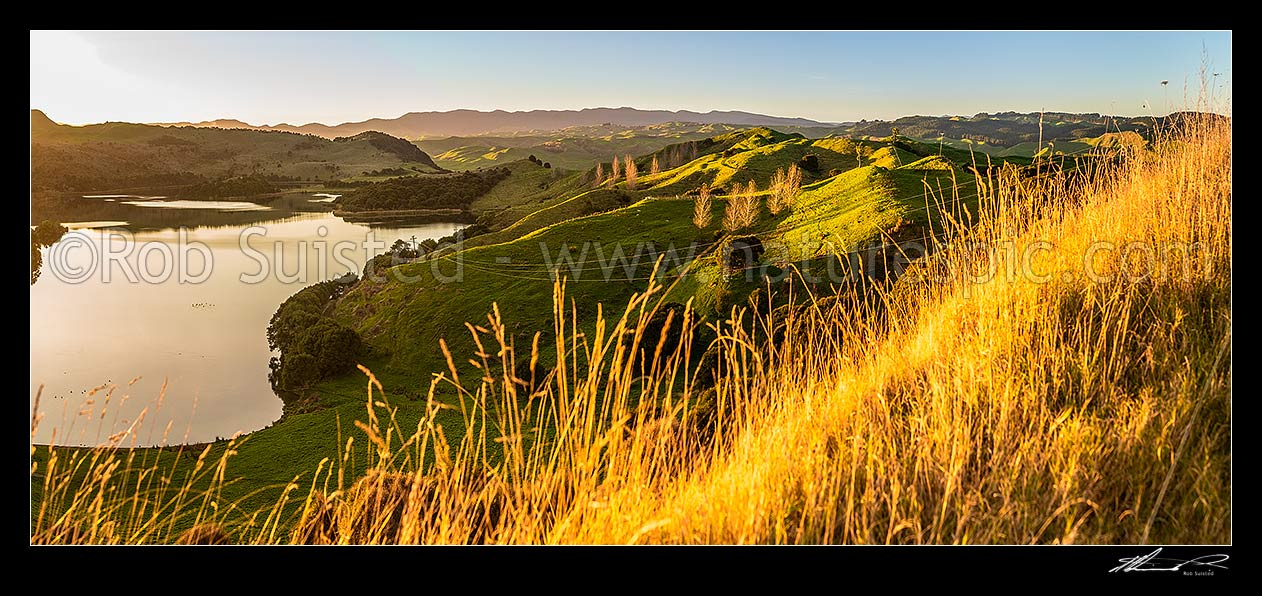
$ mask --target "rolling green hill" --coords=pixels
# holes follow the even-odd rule
[[[260,176],[276,182],[314,182],[346,177],[384,168],[401,168],[411,173],[434,173],[443,171],[420,149],[403,140],[373,131],[331,140],[310,135],[239,129],[168,127],[123,123],[71,126],[56,124],[40,111],[31,110],[31,134],[32,186],[34,190],[102,190],[127,187],[177,186],[243,176]]]
[[[697,143],[697,159],[646,178],[632,191],[622,182],[609,189],[582,183],[592,172],[557,176],[524,161],[512,165],[513,174],[475,203],[485,210],[497,206],[502,214],[527,214],[493,232],[468,239],[460,250],[398,268],[407,280],[363,281],[337,302],[333,315],[389,356],[379,374],[420,380],[416,372],[445,370],[444,357],[433,348],[443,337],[456,355],[475,349],[462,323],[482,321],[494,299],[523,342],[551,328],[552,282],[549,268],[565,256],[584,259],[575,271],[563,268],[574,282],[573,296],[580,313],[591,313],[598,303],[617,308],[645,284],[652,260],[644,255],[632,274],[614,265],[616,246],[623,256],[657,254],[675,246],[675,268],[695,258],[718,264],[707,252],[715,245],[726,197],[716,197],[713,220],[702,230],[692,223],[694,200],[686,194],[704,183],[719,188],[751,182],[765,189],[773,173],[812,155],[819,161],[817,171],[804,174],[806,185],[787,210],[773,216],[764,205],[756,225],[735,234],[752,234],[783,247],[775,257],[781,262],[817,259],[922,234],[942,204],[953,210],[967,203],[975,193],[971,176],[942,156],[916,154],[867,141],[840,139],[811,140],[762,128],[722,134]],[[859,168],[856,148],[877,157],[901,155],[903,167],[885,167],[867,157]],[[698,296],[713,292],[705,285],[724,282],[710,279],[701,284],[689,279],[682,283]],[[925,188],[945,189],[945,196],[932,197]],[[740,292],[729,293],[729,300],[744,300]],[[461,281],[445,280],[461,270]],[[637,157],[637,163],[652,159],[653,155]]]
[[[586,169],[601,161],[608,161],[614,156],[632,155],[637,156],[654,152],[666,146],[684,141],[700,140],[737,129],[733,126],[722,124],[699,124],[674,122],[640,127],[627,127],[614,125],[573,127],[551,132],[531,132],[514,135],[458,137],[417,140],[415,144],[434,156],[438,164],[448,169],[459,170],[501,164],[505,162],[527,159],[531,154],[553,166],[568,169]]]
[[[909,116],[890,121],[865,121],[839,129],[847,135],[885,138],[890,136],[896,128],[901,136],[927,140],[943,138],[966,140],[991,146],[1008,147],[1027,142],[1073,140],[1095,137],[1112,132],[1132,131],[1148,137],[1154,129],[1165,125],[1165,118],[1113,116],[1090,113],[1085,114],[1056,112],[1036,113],[1001,112],[992,114],[983,112],[972,116]]]

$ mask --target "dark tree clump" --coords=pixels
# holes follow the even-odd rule
[[[353,275],[318,283],[301,290],[282,303],[272,318],[267,331],[269,347],[280,352],[280,357],[272,359],[270,379],[274,388],[292,391],[304,389],[321,380],[349,372],[367,349],[357,332],[334,319],[326,313],[331,302],[342,296],[358,279]]]
[[[204,182],[192,185],[179,193],[184,197],[194,199],[209,199],[239,197],[250,197],[277,192],[278,188],[264,176],[258,175],[248,175]]]
[[[799,167],[811,173],[818,173],[820,169],[819,157],[813,153],[804,155],[798,162]]]
[[[763,244],[756,236],[746,236],[731,239],[724,248],[724,264],[730,269],[741,269],[751,266],[759,260],[765,251]]]

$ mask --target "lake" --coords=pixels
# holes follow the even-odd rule
[[[40,408],[46,414],[34,439],[39,443],[96,445],[114,430],[125,428],[147,407],[137,445],[209,441],[265,427],[280,418],[283,403],[270,388],[266,328],[278,305],[302,287],[352,271],[359,274],[368,256],[381,253],[397,239],[420,241],[449,235],[466,224],[451,222],[375,225],[349,223],[332,214],[328,194],[295,193],[267,203],[170,201],[164,198],[106,194],[75,199],[72,211],[58,215],[71,232],[43,252],[44,261],[38,281],[31,286],[31,406],[38,386],[44,384]],[[119,386],[107,403],[103,391],[84,404],[92,388],[108,384]],[[368,238],[380,242],[375,248],[363,246]],[[92,408],[92,416],[79,415],[81,408]],[[165,381],[163,401],[156,402]]]

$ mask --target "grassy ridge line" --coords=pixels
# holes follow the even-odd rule
[[[930,156],[934,148],[911,143],[922,155],[889,146],[884,142],[832,138],[811,140],[782,134],[763,127],[717,135],[702,156],[674,168],[667,168],[655,175],[647,173],[647,157],[640,157],[642,176],[637,190],[628,190],[624,181],[619,181],[612,187],[585,188],[583,180],[590,180],[595,172],[591,170],[548,183],[546,191],[533,187],[547,175],[530,169],[537,167],[525,161],[515,165],[525,176],[512,175],[474,208],[483,212],[495,211],[490,223],[498,232],[470,239],[465,245],[470,247],[503,242],[544,227],[613,209],[647,196],[680,195],[693,191],[703,183],[719,188],[753,181],[764,189],[775,170],[786,168],[812,153],[819,161],[819,172],[808,175],[808,180],[819,181],[828,179],[836,172],[849,171],[862,165],[877,165],[890,169],[909,166]],[[947,149],[947,157],[961,163],[968,163],[967,154]],[[663,160],[671,147],[659,151]],[[856,156],[856,149],[862,149],[864,157]]]
[[[745,183],[751,180],[765,187],[774,170],[787,167],[809,153],[815,153],[820,159],[822,172],[857,167],[857,160],[851,153],[856,145],[879,147],[877,143],[856,142],[845,139],[806,140],[776,133],[767,129],[753,129],[716,136],[712,152],[680,166],[665,169],[656,176],[646,173],[642,176],[640,190],[627,190],[623,181],[610,190],[603,187],[583,190],[580,176],[576,175],[558,184],[562,192],[548,192],[540,208],[521,204],[536,201],[542,193],[527,195],[507,194],[523,197],[511,203],[498,198],[499,192],[474,208],[489,209],[493,205],[508,205],[501,215],[496,216],[495,223],[504,227],[497,232],[474,238],[465,244],[470,247],[500,243],[541,228],[616,208],[642,197],[681,194],[694,190],[703,183],[719,186],[734,182]],[[500,184],[506,188],[521,189],[521,179],[514,181],[511,177]],[[722,157],[722,151],[731,147],[741,152],[734,156]],[[569,197],[564,196],[565,191],[578,193]]]
[[[615,155],[643,155],[655,152],[669,145],[691,140],[699,140],[736,129],[730,125],[695,125],[675,123],[612,130],[607,127],[584,127],[555,132],[548,135],[490,136],[457,137],[420,140],[413,143],[432,154],[443,167],[457,170],[497,165],[508,161],[523,160],[532,154],[556,167],[574,170],[589,170],[596,162],[609,160]]]

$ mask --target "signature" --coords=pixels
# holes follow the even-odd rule
[[[1150,554],[1118,559],[1122,564],[1110,570],[1110,572],[1157,571],[1177,572],[1189,568],[1204,567],[1222,569],[1228,569],[1222,563],[1229,559],[1229,555],[1223,554],[1206,555],[1192,559],[1184,560],[1157,556],[1163,551],[1160,547]]]

